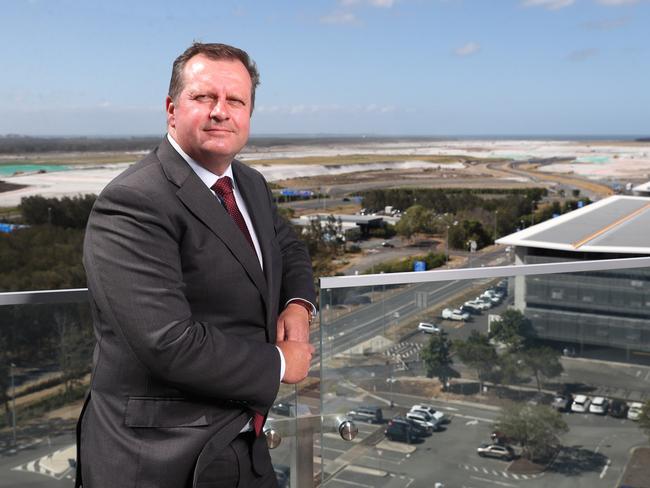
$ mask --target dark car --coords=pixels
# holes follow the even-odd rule
[[[351,420],[361,421],[371,423],[383,423],[383,413],[380,407],[372,406],[360,406],[348,412],[347,415]]]
[[[561,412],[568,412],[571,410],[571,406],[573,399],[570,394],[556,394],[551,403],[551,407]]]
[[[466,312],[472,315],[480,315],[481,311],[478,307],[471,304],[466,303],[462,305],[458,308],[463,312]]]
[[[415,442],[421,438],[421,437],[415,427],[404,419],[391,419],[389,422],[384,432],[386,438],[392,441],[397,441],[404,442],[408,444]]]
[[[276,414],[286,416],[291,416],[295,410],[294,409],[294,404],[282,402],[275,404],[271,407],[270,411]]]
[[[278,484],[279,488],[289,488],[290,476],[290,467],[286,465],[280,464],[274,464],[273,466]]]
[[[611,401],[609,408],[609,415],[616,418],[627,418],[628,407],[627,403],[620,400],[615,399]]]
[[[415,434],[420,437],[425,437],[431,435],[431,432],[426,428],[414,421],[413,420],[398,416],[392,419],[392,421],[405,422],[411,425]]]

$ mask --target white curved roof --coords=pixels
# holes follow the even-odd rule
[[[637,196],[612,196],[571,212],[530,227],[496,240],[498,244],[580,252],[650,254],[650,198]]]

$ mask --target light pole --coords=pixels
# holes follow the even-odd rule
[[[445,248],[445,252],[446,260],[445,262],[448,266],[449,256],[449,232],[450,226],[448,225],[446,225],[446,229]]]
[[[498,224],[498,210],[495,210],[494,219],[494,238],[495,244],[498,237]]]
[[[16,429],[16,405],[15,407],[16,394],[14,378],[14,368],[16,367],[14,363],[10,363],[10,370],[12,393],[12,416],[13,438],[13,445],[15,446],[17,442]]]

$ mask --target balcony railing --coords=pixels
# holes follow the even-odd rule
[[[515,459],[511,461],[479,457],[476,447],[492,441],[490,436],[503,413],[512,407],[548,403],[556,390],[633,402],[650,399],[650,258],[623,259],[328,278],[321,278],[320,325],[311,334],[318,351],[309,378],[296,388],[283,385],[267,426],[270,443],[280,443],[271,453],[280,478],[292,486],[433,486],[437,481],[449,487],[508,486],[613,486],[625,476],[631,449],[648,443],[634,420],[589,414],[561,414],[569,430],[556,433],[552,458],[525,463],[521,445],[514,445]],[[0,486],[55,486],[74,476],[74,422],[79,410],[69,408],[87,387],[92,336],[86,289],[0,294],[0,322],[5,360],[6,412],[0,436]],[[556,376],[539,375],[539,384],[524,363],[506,364],[507,346],[497,343],[499,368],[484,372],[478,365],[460,363],[456,353],[450,377],[443,382],[427,373],[425,359],[433,334],[417,331],[421,321],[442,329],[451,339],[466,340],[472,331],[483,333],[508,309],[520,310],[537,342],[558,351],[563,371]],[[400,429],[393,417],[405,417],[413,404],[428,404],[445,417],[430,436],[414,428]],[[466,320],[459,320],[444,309],[453,309],[499,284],[505,295]]]

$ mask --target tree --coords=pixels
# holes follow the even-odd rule
[[[557,377],[564,371],[560,359],[560,353],[549,347],[543,346],[541,347],[530,348],[520,352],[520,356],[523,363],[532,373],[536,380],[537,388],[541,392],[541,377],[550,378]]]
[[[498,362],[497,354],[494,346],[489,341],[488,337],[474,330],[472,330],[468,339],[464,341],[460,340],[454,342],[453,347],[460,360],[466,365],[476,371],[481,391],[483,390],[483,385],[484,381],[488,380],[490,375],[494,370]]]
[[[451,342],[446,331],[442,330],[440,333],[432,335],[426,347],[422,350],[421,357],[424,363],[427,377],[437,377],[440,381],[444,389],[448,384],[449,379],[453,377],[458,377],[459,373],[451,367],[453,363],[451,352]]]
[[[510,352],[516,352],[521,350],[527,346],[531,336],[534,336],[534,330],[529,319],[527,319],[521,311],[510,309],[502,313],[500,319],[491,322],[490,329],[489,338],[493,339],[506,345]]]
[[[414,205],[409,207],[396,225],[396,230],[398,234],[410,239],[414,233],[433,233],[434,213],[421,205]]]
[[[547,459],[554,450],[559,441],[558,436],[569,431],[568,426],[563,419],[560,413],[545,405],[513,404],[503,409],[494,426],[495,430],[502,432],[504,436],[522,447],[522,456],[532,460]]]
[[[650,401],[646,401],[643,405],[638,421],[639,429],[640,427],[649,438],[650,436]]]

